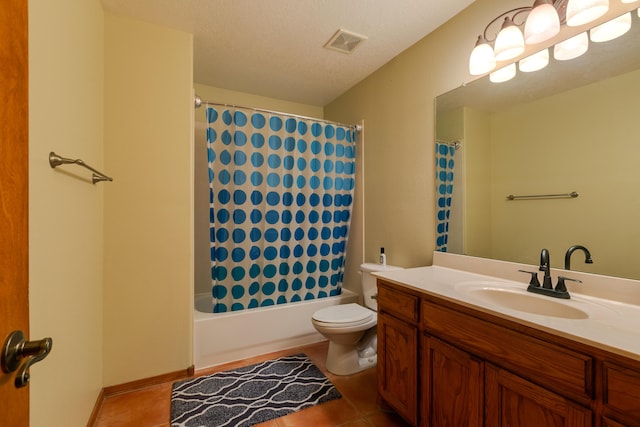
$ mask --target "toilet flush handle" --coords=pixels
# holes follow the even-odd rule
[[[375,295],[371,295],[371,296],[370,298],[374,300],[377,300],[378,299],[378,295],[376,293]]]

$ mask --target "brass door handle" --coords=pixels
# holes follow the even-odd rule
[[[27,360],[22,366],[16,376],[15,381],[16,388],[20,388],[26,386],[30,378],[29,369],[33,364],[38,362],[45,358],[50,352],[52,347],[52,338],[46,338],[36,341],[27,341],[23,332],[18,330],[12,332],[7,338],[2,349],[1,359],[0,362],[3,372],[8,373],[15,372],[20,366],[23,359],[27,358]]]

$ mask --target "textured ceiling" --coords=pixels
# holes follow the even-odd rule
[[[194,82],[202,84],[313,105],[324,106],[468,6],[474,0],[129,0],[103,0],[105,10],[188,32],[194,33]],[[350,55],[322,48],[339,28],[368,37]]]

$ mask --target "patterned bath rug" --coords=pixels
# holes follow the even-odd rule
[[[174,383],[171,398],[171,427],[247,427],[280,417],[312,406],[339,398],[341,394],[322,372],[306,355],[301,353],[232,370]]]

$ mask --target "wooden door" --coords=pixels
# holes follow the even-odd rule
[[[423,419],[422,426],[447,426],[482,427],[484,423],[484,363],[465,352],[433,337],[423,337],[423,373],[422,396]]]
[[[418,399],[418,328],[381,312],[378,316],[378,390],[381,397],[412,425],[417,425]]]
[[[28,337],[28,147],[28,49],[27,0],[2,0],[0,11],[0,216],[0,346],[12,330],[22,330]],[[0,371],[0,424],[10,426],[29,426],[29,386],[18,389],[14,386],[15,373],[5,374]]]
[[[559,395],[540,387],[504,370],[487,363],[485,367],[485,391],[486,413],[485,425],[499,427],[505,426],[514,427],[592,427],[592,414],[590,410],[566,399]],[[543,364],[540,369],[544,369]]]

